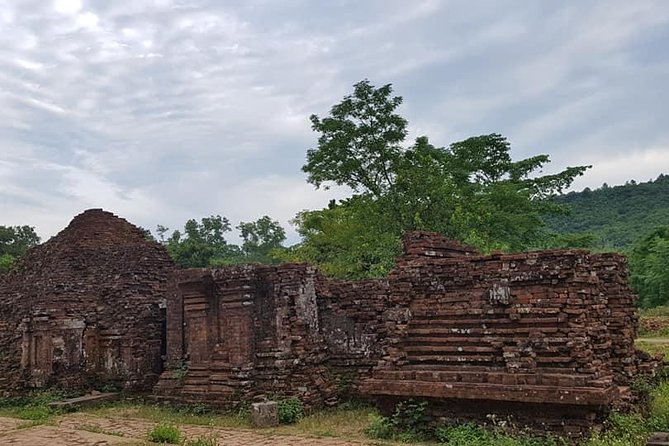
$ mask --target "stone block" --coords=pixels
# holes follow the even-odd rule
[[[266,427],[274,427],[279,424],[278,413],[278,406],[277,402],[271,401],[254,403],[253,403],[251,407],[252,423],[253,421],[254,426],[263,428]]]

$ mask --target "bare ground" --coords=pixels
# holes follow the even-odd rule
[[[34,425],[22,420],[0,417],[0,445],[39,446],[92,446],[151,445],[146,439],[147,433],[156,423],[139,419],[104,417],[81,413],[74,413],[57,417],[50,424]],[[200,437],[216,437],[218,446],[243,446],[254,445],[267,446],[271,445],[282,446],[347,446],[362,445],[367,443],[331,438],[321,438],[277,435],[259,430],[231,429],[201,426],[183,425],[178,426],[187,439],[194,439]]]

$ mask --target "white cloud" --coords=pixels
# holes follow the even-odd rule
[[[72,15],[78,13],[82,8],[82,0],[55,0],[54,7],[57,12],[61,14],[67,14]]]
[[[317,142],[307,119],[311,113],[323,114],[365,76],[377,84],[391,82],[406,101],[402,109],[411,123],[411,135],[428,134],[437,146],[474,134],[499,132],[509,136],[517,156],[551,152],[557,166],[592,163],[598,166],[578,184],[598,183],[608,173],[622,182],[626,172],[652,178],[659,169],[669,174],[669,163],[659,147],[667,147],[669,125],[664,108],[669,98],[665,85],[669,67],[665,62],[669,6],[663,1],[506,4],[484,0],[473,5],[433,0],[410,3],[398,0],[359,2],[248,1],[224,2],[201,0],[19,2],[0,0],[0,191],[3,205],[3,224],[34,224],[45,235],[51,235],[85,207],[105,207],[151,229],[159,222],[175,228],[189,218],[219,213],[236,222],[268,214],[286,224],[299,209],[320,207],[345,192],[314,191],[300,170],[306,150]],[[631,147],[640,155],[624,158]]]

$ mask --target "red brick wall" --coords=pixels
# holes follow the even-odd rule
[[[146,240],[142,231],[128,222],[102,210],[90,210],[74,218],[68,227],[52,239],[28,252],[8,276],[0,289],[0,388],[9,391],[17,391],[24,387],[55,386],[73,388],[89,388],[112,383],[134,390],[150,390],[162,368],[160,354],[162,317],[159,308],[165,297],[167,277],[174,265],[161,245]]]

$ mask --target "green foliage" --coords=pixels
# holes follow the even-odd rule
[[[293,221],[304,242],[284,253],[283,259],[290,261],[302,261],[317,265],[325,274],[353,279],[384,276],[393,267],[395,257],[401,253],[401,246],[399,234],[388,230],[389,226],[385,224],[386,218],[379,204],[363,196],[356,196],[339,204],[331,203],[329,208],[315,211],[303,211]]]
[[[581,192],[573,192],[554,198],[555,203],[571,207],[571,213],[547,217],[548,228],[559,234],[575,234],[590,233],[597,239],[594,247],[600,250],[625,250],[634,244],[641,235],[648,234],[659,226],[666,225],[669,220],[669,175],[660,175],[656,180],[641,183],[629,182],[625,185],[612,187],[608,186],[593,190],[587,188]]]
[[[669,226],[662,226],[657,228],[648,235],[637,242],[633,247],[629,257],[630,259],[631,285],[639,295],[639,305],[643,307],[655,307],[669,303],[669,255]]]
[[[16,416],[21,419],[26,420],[39,421],[44,420],[48,418],[55,413],[47,406],[43,405],[37,405],[35,406],[27,406],[22,408],[17,411]]]
[[[346,185],[357,192],[369,193],[378,198],[384,195],[393,186],[403,150],[401,145],[407,134],[407,121],[394,112],[402,102],[402,97],[391,97],[392,89],[390,84],[375,89],[367,79],[354,85],[354,93],[345,97],[342,102],[332,107],[330,116],[322,119],[315,115],[311,115],[312,129],[320,134],[317,149],[310,149],[307,153],[307,161],[302,170],[308,174],[308,181],[318,187],[327,182],[333,182],[339,185]]]
[[[33,227],[25,226],[0,226],[0,274],[8,272],[13,266],[16,260],[24,254],[29,249],[39,244],[40,240]]]
[[[407,230],[432,230],[487,250],[498,249],[519,250],[535,245],[543,236],[543,215],[564,210],[548,199],[570,185],[574,178],[586,170],[588,166],[572,167],[554,175],[539,176],[535,173],[549,161],[548,155],[541,155],[514,162],[510,156],[510,145],[502,135],[494,134],[477,136],[440,148],[433,146],[426,137],[420,137],[410,146],[404,146],[408,123],[395,112],[403,100],[393,95],[390,84],[376,89],[366,80],[354,85],[354,92],[332,107],[329,117],[311,116],[313,130],[320,134],[317,148],[308,150],[306,163],[303,167],[308,181],[318,187],[334,184],[348,186],[356,193],[351,197],[321,210],[300,212],[294,222],[304,242],[286,254],[292,259],[315,263],[329,274],[349,278],[378,277],[387,273],[399,251],[401,233]]]
[[[8,272],[13,266],[16,261],[16,258],[10,254],[2,254],[4,255],[0,255],[0,274],[3,274]]]
[[[223,235],[231,229],[228,219],[217,215],[203,218],[198,222],[194,219],[188,220],[185,225],[183,233],[176,229],[166,241],[167,250],[176,263],[184,267],[207,267],[216,259],[223,258],[229,254],[230,249]],[[165,228],[158,227],[159,234]]]
[[[564,443],[549,437],[541,438],[525,434],[510,435],[481,427],[474,424],[469,423],[451,427],[441,427],[435,430],[435,436],[439,442],[451,446],[556,446]]]
[[[369,426],[365,430],[365,434],[374,439],[389,439],[393,438],[394,434],[393,427],[391,421],[386,417],[376,414],[369,414]]]
[[[193,219],[187,221],[183,231],[175,230],[172,235],[166,238],[169,228],[161,225],[156,226],[159,241],[165,245],[169,254],[178,265],[185,267],[202,267],[231,265],[243,263],[275,263],[278,258],[276,253],[284,249],[281,244],[286,238],[285,231],[278,222],[274,221],[266,215],[254,222],[241,222],[237,227],[240,231],[244,242],[241,247],[227,242],[224,235],[230,232],[232,228],[227,218],[217,215],[204,218],[199,222]]]
[[[165,423],[159,423],[150,430],[147,434],[148,440],[155,443],[178,444],[182,441],[182,435],[180,429],[176,426],[171,424]]]
[[[423,434],[426,430],[427,420],[426,416],[427,402],[417,402],[411,399],[407,401],[402,401],[397,404],[394,412],[390,420],[394,430],[399,433],[407,433],[417,437]]]
[[[282,244],[286,238],[286,234],[284,230],[277,221],[273,221],[269,216],[264,216],[254,222],[241,222],[237,227],[240,231],[243,242],[241,249],[243,255],[248,262],[265,263],[274,263],[278,260],[272,254],[274,251],[282,249]]]
[[[428,437],[429,435],[426,414],[427,402],[417,402],[413,400],[400,401],[395,407],[395,411],[390,418],[374,414],[370,415],[370,423],[365,432],[370,438],[385,439],[390,439],[405,442],[411,442],[420,440]]]
[[[296,396],[278,401],[278,416],[280,424],[291,424],[296,422],[303,418],[305,414],[304,407],[301,401]]]

